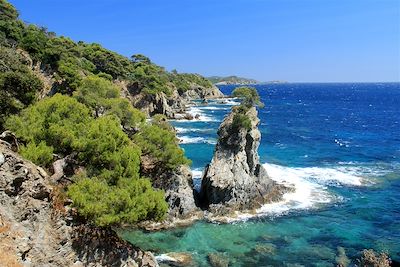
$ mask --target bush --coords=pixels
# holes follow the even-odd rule
[[[120,97],[120,89],[110,81],[97,76],[89,76],[83,80],[82,84],[74,94],[75,98],[82,103],[83,103],[93,109],[97,118],[102,115],[111,114],[115,115],[120,119],[123,126],[126,127],[135,127],[139,124],[145,122],[145,115],[140,111],[132,107],[128,100]]]
[[[258,106],[263,108],[263,104],[260,99],[259,95],[257,91],[254,87],[238,87],[232,92],[232,96],[242,98],[242,104],[247,107]]]
[[[55,153],[63,155],[67,155],[77,148],[76,143],[78,139],[82,134],[87,125],[91,120],[90,111],[86,106],[67,96],[57,94],[52,97],[43,100],[24,110],[17,116],[11,116],[6,122],[6,127],[15,133],[17,137],[27,142],[38,144],[43,141],[46,145],[54,148]]]
[[[31,142],[32,143],[29,143],[25,146],[21,145],[19,153],[25,158],[30,160],[34,163],[38,165],[47,166],[53,161],[53,147],[48,146],[44,143],[46,142],[40,142],[37,146],[35,143]]]
[[[113,116],[105,116],[89,122],[85,131],[80,138],[78,147],[80,160],[87,165],[90,176],[97,176],[106,180],[110,184],[115,185],[120,177],[139,178],[140,156],[140,149],[134,145],[125,133],[121,130],[119,120]]]
[[[16,50],[3,47],[0,47],[0,108],[1,112],[0,117],[0,131],[3,127],[3,124],[7,116],[17,113],[24,108],[34,102],[39,91],[43,88],[43,84],[39,78],[25,65],[25,60]]]
[[[159,168],[174,169],[181,165],[190,164],[190,160],[187,159],[184,155],[184,151],[179,147],[177,139],[174,132],[170,130],[161,127],[158,125],[154,124],[152,125],[144,125],[140,131],[132,137],[134,141],[142,150],[143,155],[149,156],[157,162]]]
[[[164,200],[164,193],[161,191],[156,191],[152,188],[149,180],[145,179],[139,179],[135,180],[122,178],[117,186],[109,186],[104,180],[96,178],[82,178],[78,181],[69,187],[68,194],[74,202],[74,204],[78,209],[80,214],[92,220],[99,226],[118,225],[124,223],[132,224],[142,220],[151,219],[160,220],[165,216],[168,206]]]
[[[235,112],[233,119],[232,126],[231,126],[233,130],[237,130],[243,128],[247,130],[251,130],[252,124],[251,126],[251,121],[246,114],[236,113]]]

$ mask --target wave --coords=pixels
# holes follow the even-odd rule
[[[218,121],[217,119],[209,115],[204,114],[204,113],[201,109],[201,108],[194,106],[191,106],[187,112],[191,115],[192,115],[194,119],[192,120],[186,120],[188,121],[198,121],[209,122],[213,122]],[[181,120],[184,121],[186,121],[185,120]]]
[[[282,201],[266,204],[256,210],[255,214],[242,213],[237,212],[235,217],[226,219],[227,222],[241,221],[256,217],[271,216],[280,216],[296,210],[302,210],[315,209],[331,203],[335,203],[343,201],[343,197],[337,195],[329,191],[329,186],[365,186],[373,183],[369,176],[364,176],[365,172],[358,172],[363,168],[357,167],[339,167],[335,168],[319,167],[289,167],[273,164],[265,163],[264,166],[270,178],[279,183],[295,189],[294,191],[284,194]]]
[[[209,106],[206,106],[202,107],[198,107],[199,109],[206,110],[212,110],[210,111],[219,110],[226,110],[230,108],[228,107],[223,107]]]
[[[179,137],[180,144],[187,144],[202,143],[211,144],[215,145],[216,144],[216,140],[211,138],[196,137],[184,136],[179,136],[178,139]]]
[[[175,127],[175,129],[177,132],[178,133],[184,133],[201,132],[212,132],[213,130],[214,129],[206,128],[201,128],[203,129],[197,128],[189,128]]]

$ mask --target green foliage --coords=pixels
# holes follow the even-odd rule
[[[32,142],[27,144],[26,146],[22,145],[20,148],[19,153],[24,157],[30,160],[34,163],[39,165],[48,166],[53,160],[53,147],[47,146],[45,142],[41,141],[37,146],[36,144]]]
[[[19,15],[17,10],[15,9],[13,5],[11,5],[8,1],[4,0],[0,0],[0,20],[15,20],[17,19]]]
[[[119,97],[119,89],[109,81],[99,77],[95,76],[91,76],[84,79],[81,85],[78,90],[73,94],[78,100],[79,102],[83,103],[94,110],[98,116],[101,111],[107,104],[108,99]]]
[[[181,93],[191,89],[192,85],[194,85],[201,86],[205,88],[209,88],[213,86],[211,82],[207,79],[198,74],[182,73],[178,73],[174,70],[170,75],[171,82],[173,82],[176,87]]]
[[[11,4],[4,0],[0,0],[0,32],[4,33],[1,44],[9,46],[13,42],[18,42],[22,37],[23,32],[24,28],[24,24],[18,20],[18,16],[19,16],[18,12]]]
[[[247,115],[245,114],[239,113],[235,113],[233,119],[232,125],[232,129],[236,131],[237,130],[243,128],[247,130],[250,130],[251,128],[251,121]]]
[[[24,108],[35,101],[37,93],[43,88],[43,84],[41,81],[26,65],[25,59],[14,49],[4,47],[0,47],[0,108],[1,112],[0,117],[0,130],[7,116],[17,113]]]
[[[161,191],[155,191],[151,186],[149,180],[145,179],[139,179],[135,180],[123,178],[120,180],[118,185],[112,186],[108,185],[104,180],[96,178],[83,178],[73,184],[69,187],[68,194],[74,202],[74,204],[78,209],[81,215],[91,219],[99,226],[116,225],[124,223],[128,223],[132,224],[142,220],[151,219],[159,220],[163,218],[168,208],[167,204],[164,200],[164,193]]]
[[[161,67],[154,64],[147,58],[143,56],[139,56],[135,55],[137,56],[133,56],[134,62],[133,60],[134,69],[132,73],[130,73],[130,79],[134,82],[141,92],[153,95],[159,93],[164,93],[168,96],[172,94],[171,85],[169,82],[169,76],[167,72]],[[139,59],[135,58],[138,57]]]
[[[179,166],[185,164],[190,164],[190,160],[187,159],[184,155],[184,151],[179,147],[177,139],[174,132],[166,128],[161,125],[157,125],[157,123],[154,123],[150,125],[143,125],[142,129],[138,133],[134,135],[133,139],[136,144],[142,149],[142,153],[149,156],[153,159],[157,161],[160,168],[174,169]]]
[[[20,41],[20,45],[24,50],[28,52],[35,61],[37,61],[41,59],[44,53],[45,48],[49,38],[45,29],[41,28],[39,28],[33,25],[28,25],[25,29],[22,37]]]
[[[107,109],[107,113],[112,114],[117,116],[121,121],[122,126],[126,129],[129,128],[136,128],[139,124],[144,123],[146,118],[144,113],[139,110],[135,108],[134,109],[132,105],[127,99],[121,98],[115,98],[113,99],[109,99],[108,104],[106,107]]]
[[[120,97],[120,89],[110,81],[100,77],[92,75],[84,79],[81,85],[74,94],[74,95],[79,102],[83,103],[92,109],[95,113],[97,117],[103,114],[111,114],[115,115],[120,119],[123,126],[126,127],[135,127],[140,123],[145,122],[145,115],[138,110],[132,107],[128,100]]]
[[[106,49],[102,47],[98,44],[88,44],[84,45],[83,44],[82,55],[90,61],[95,65],[96,69],[95,73],[101,73],[99,72],[105,73],[111,75],[114,79],[126,77],[129,73],[133,71],[133,67],[129,59],[116,53]]]
[[[254,87],[238,87],[232,92],[232,96],[242,98],[242,104],[247,107],[258,106],[263,108],[263,104],[260,99],[259,95],[257,91]]]
[[[31,106],[24,110],[17,116],[11,116],[6,122],[6,127],[15,133],[18,137],[27,142],[37,144],[43,141],[49,146],[53,147],[55,152],[63,155],[67,155],[76,149],[76,142],[84,130],[91,119],[89,110],[86,106],[67,96],[57,94],[52,97],[45,99]]]
[[[85,133],[80,137],[78,150],[80,151],[79,158],[88,166],[89,174],[92,176],[98,176],[106,180],[111,184],[115,185],[120,177],[124,177],[139,178],[140,153],[140,149],[132,143],[126,134],[121,130],[119,120],[113,116],[105,116],[91,121],[87,127]]]
[[[92,117],[89,108],[72,97],[56,94],[33,105],[22,111],[20,115],[10,116],[5,125],[16,134],[18,138],[25,141],[27,145],[22,147],[21,154],[39,164],[47,165],[51,162],[53,151],[63,157],[74,152],[80,165],[85,167],[87,175],[78,176],[76,183],[69,187],[68,194],[73,201],[80,214],[102,226],[136,222],[147,219],[162,219],[168,208],[164,198],[164,193],[153,189],[149,180],[139,176],[141,150],[134,144],[122,130],[119,118],[113,115],[107,115],[96,119]],[[102,78],[93,78],[97,82]]]

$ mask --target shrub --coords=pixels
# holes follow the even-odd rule
[[[128,100],[120,97],[120,89],[110,81],[97,76],[89,76],[83,80],[82,84],[74,94],[74,97],[86,105],[93,109],[97,117],[101,115],[111,114],[115,115],[120,119],[123,126],[126,127],[136,127],[139,123],[143,123],[145,120],[145,115],[140,111],[132,107]]]
[[[151,219],[159,220],[164,217],[168,207],[164,199],[164,193],[161,191],[156,191],[152,188],[149,180],[145,179],[136,179],[136,180],[124,178],[120,179],[119,185],[109,186],[104,180],[96,178],[82,178],[78,181],[69,187],[68,194],[74,202],[74,204],[78,209],[80,214],[92,220],[99,226],[116,225],[124,223],[128,223],[132,224],[142,220]]]
[[[242,98],[242,104],[246,106],[247,107],[258,106],[263,107],[263,104],[260,99],[259,95],[257,91],[254,87],[238,87],[232,92],[232,96]]]
[[[251,121],[246,114],[236,113],[235,112],[233,119],[232,125],[232,129],[237,130],[243,128],[247,130],[251,130],[252,124],[251,126]]]
[[[91,119],[90,112],[86,106],[67,96],[57,94],[52,97],[43,100],[24,110],[17,116],[11,116],[6,122],[6,127],[15,133],[17,137],[27,142],[38,144],[43,141],[48,146],[53,147],[55,152],[64,155],[70,154],[76,147],[76,143]]]
[[[36,145],[35,143],[31,142],[29,143],[25,146],[22,145],[20,148],[20,154],[27,159],[31,160],[33,163],[44,166],[48,166],[53,160],[53,147],[49,146],[47,146],[43,141]]]
[[[142,153],[149,156],[153,159],[158,162],[159,167],[169,169],[174,169],[179,166],[185,164],[190,164],[190,160],[187,159],[184,155],[184,151],[179,147],[177,137],[176,139],[175,133],[170,130],[163,128],[156,124],[150,125],[144,125],[138,133],[133,136],[134,142],[142,149]]]

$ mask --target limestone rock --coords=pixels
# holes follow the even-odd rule
[[[224,94],[214,85],[213,86],[208,88],[196,85],[193,85],[192,88],[183,93],[182,95],[184,98],[192,100],[193,99],[208,99],[223,98]]]
[[[235,111],[231,112],[223,121],[218,131],[219,138],[212,161],[206,168],[202,181],[199,201],[202,206],[217,214],[223,215],[236,210],[251,210],[259,207],[265,203],[279,200],[283,194],[284,190],[283,186],[277,184],[269,178],[266,171],[259,161],[258,149],[260,142],[261,135],[258,129],[259,120],[257,116],[257,110],[253,107],[247,111],[246,116],[250,119],[251,123],[250,129],[243,128],[233,129],[232,124]]]
[[[154,187],[159,188],[165,190],[166,201],[169,205],[169,210],[168,214],[175,218],[186,218],[191,215],[198,210],[195,203],[194,198],[194,192],[193,185],[192,174],[188,166],[180,166],[177,170],[159,174],[157,178],[153,178],[152,181]]]

